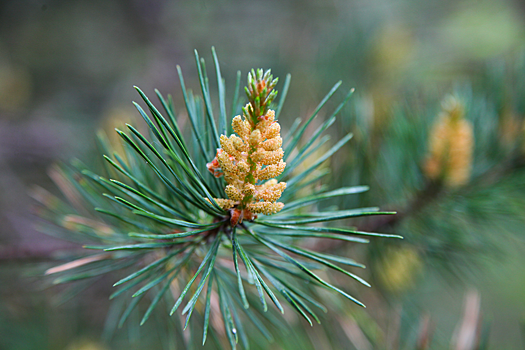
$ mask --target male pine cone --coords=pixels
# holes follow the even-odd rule
[[[432,129],[429,140],[429,155],[424,166],[424,170],[427,177],[433,180],[442,179],[447,187],[457,187],[468,183],[471,171],[473,146],[474,142],[473,137],[473,128],[471,123],[464,118],[464,108],[460,101],[456,98],[451,96],[447,96],[442,103],[442,111],[437,122]]]
[[[215,199],[218,205],[231,212],[231,224],[235,225],[244,219],[253,220],[260,213],[267,215],[275,214],[283,208],[284,204],[277,201],[286,187],[286,182],[278,182],[274,178],[278,176],[284,171],[286,164],[283,160],[282,139],[280,135],[280,125],[275,119],[275,112],[268,108],[277,92],[273,88],[278,81],[271,76],[269,69],[265,73],[260,69],[249,73],[246,91],[249,102],[243,109],[243,116],[236,116],[232,121],[232,128],[237,135],[226,136],[221,134],[220,140],[221,148],[217,150],[217,154],[214,160],[207,164],[209,171],[217,177],[224,175],[225,180],[228,184],[225,189],[228,199],[219,198]]]

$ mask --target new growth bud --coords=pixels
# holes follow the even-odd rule
[[[442,111],[437,122],[431,131],[429,142],[429,154],[424,167],[424,171],[427,177],[434,180],[442,179],[447,187],[455,187],[463,185],[469,181],[471,170],[473,145],[474,145],[472,124],[464,118],[464,107],[458,99],[451,96],[447,96],[442,103]]]
[[[237,135],[226,136],[222,134],[220,138],[221,149],[218,150],[216,158],[208,164],[208,168],[215,176],[224,174],[227,185],[225,191],[229,199],[215,199],[220,207],[231,212],[231,224],[236,225],[244,219],[251,220],[256,218],[257,214],[271,215],[277,213],[283,208],[284,204],[277,201],[286,187],[286,183],[273,179],[278,176],[284,171],[286,164],[283,160],[282,139],[280,135],[280,125],[275,120],[275,112],[269,109],[269,105],[278,93],[273,89],[278,81],[272,77],[269,70],[264,73],[262,69],[249,72],[246,90],[249,102],[243,109],[243,115],[232,119],[232,128]]]

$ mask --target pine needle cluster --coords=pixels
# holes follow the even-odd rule
[[[47,271],[59,283],[87,280],[95,283],[94,277],[112,273],[116,288],[110,298],[127,297],[111,313],[116,326],[123,326],[130,315],[140,313],[143,325],[156,312],[183,316],[184,328],[190,326],[192,338],[200,332],[203,345],[210,333],[220,343],[222,338],[233,349],[240,343],[243,348],[249,348],[248,328],[272,341],[272,329],[281,330],[286,323],[279,314],[293,310],[310,324],[319,320],[318,310],[327,311],[322,302],[328,296],[317,292],[324,289],[343,296],[356,304],[364,306],[356,297],[345,291],[347,285],[337,286],[329,281],[325,270],[332,270],[365,285],[370,285],[351,270],[365,266],[349,258],[314,251],[300,246],[304,238],[334,240],[351,244],[368,243],[366,236],[399,237],[361,231],[332,223],[364,216],[391,214],[375,207],[322,211],[322,202],[330,198],[361,193],[367,190],[367,186],[355,186],[329,190],[323,187],[300,199],[296,194],[328,174],[319,166],[352,139],[350,133],[319,156],[320,138],[353,93],[352,89],[327,120],[320,125],[307,140],[303,141],[307,129],[341,84],[337,83],[306,121],[298,123],[281,139],[278,120],[290,82],[290,75],[286,78],[280,100],[273,111],[270,105],[278,93],[275,88],[277,82],[268,71],[257,70],[250,73],[245,91],[248,102],[242,110],[242,116],[233,117],[232,127],[236,134],[226,138],[228,121],[225,85],[216,54],[212,51],[217,83],[218,113],[214,110],[204,60],[195,53],[201,96],[194,94],[186,87],[181,71],[178,67],[186,113],[192,130],[182,130],[171,96],[166,99],[156,91],[163,114],[138,87],[149,114],[137,103],[133,103],[149,128],[146,135],[130,124],[126,131],[116,130],[123,143],[123,155],[115,152],[102,135],[100,142],[106,166],[95,174],[79,161],[55,168],[53,178],[64,194],[66,202],[41,189],[33,196],[41,203],[40,214],[48,222],[41,227],[42,231],[76,240],[85,246],[85,254],[68,256],[62,264]],[[242,102],[239,96],[240,76],[238,72],[230,114],[237,114]],[[188,131],[194,140],[188,143]],[[303,172],[293,172],[302,166]],[[275,307],[270,309],[268,299]]]

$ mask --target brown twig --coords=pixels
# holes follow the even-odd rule
[[[369,220],[359,227],[361,230],[369,232],[378,232],[392,227],[407,217],[421,211],[426,206],[436,200],[442,192],[442,185],[437,182],[428,182],[421,191],[417,192],[412,201],[403,209],[397,211],[397,214],[393,215],[375,217],[371,220]]]

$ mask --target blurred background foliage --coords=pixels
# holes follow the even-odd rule
[[[349,246],[316,246],[320,249],[357,253],[368,267],[373,290],[359,290],[368,307],[365,311],[336,300],[323,325],[308,329],[298,320],[289,319],[298,325],[294,336],[277,340],[281,349],[442,349],[518,349],[524,347],[525,285],[523,229],[525,182],[523,128],[525,113],[525,5],[518,1],[416,1],[412,0],[252,1],[50,1],[0,1],[0,253],[0,349],[136,349],[169,347],[159,340],[172,329],[168,322],[165,331],[134,327],[120,332],[110,341],[100,341],[108,309],[111,279],[97,283],[69,301],[66,289],[45,287],[38,277],[60,250],[77,247],[36,232],[29,210],[32,203],[26,192],[33,183],[57,192],[46,171],[55,161],[78,157],[91,164],[97,156],[94,137],[98,129],[109,130],[139,117],[129,101],[137,99],[132,84],[137,84],[148,94],[155,88],[174,95],[176,107],[182,101],[175,65],[181,65],[189,86],[197,88],[192,49],[208,54],[212,45],[217,48],[228,95],[232,94],[237,69],[245,73],[252,67],[271,68],[276,77],[292,73],[292,82],[280,122],[286,131],[297,117],[306,117],[335,82],[342,79],[345,87],[356,87],[356,93],[338,119],[333,140],[352,130],[355,139],[332,159],[330,185],[370,185],[371,191],[364,195],[326,203],[327,207],[377,204],[400,212],[393,219],[358,222],[358,228],[405,235],[405,241],[373,241],[366,250]],[[450,100],[462,111],[454,118]],[[451,149],[463,149],[463,154],[452,154]]]

